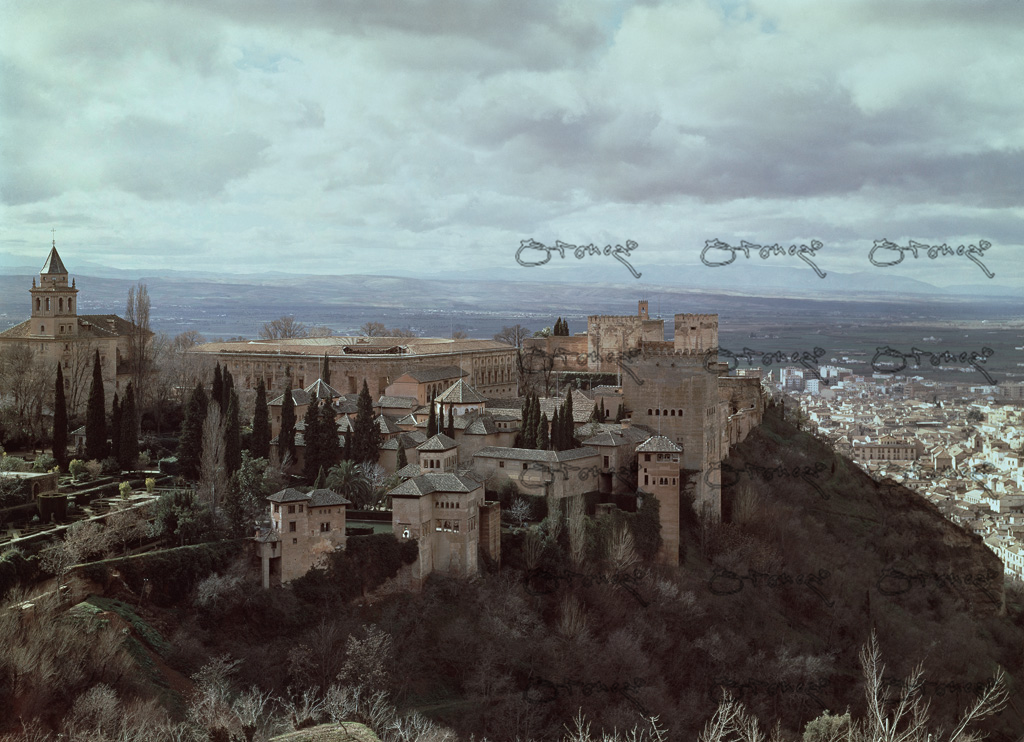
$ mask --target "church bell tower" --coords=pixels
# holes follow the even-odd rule
[[[78,291],[73,281],[68,286],[68,273],[56,249],[54,240],[49,256],[40,271],[39,286],[33,278],[33,285],[30,290],[31,298],[31,311],[30,332],[33,337],[55,339],[77,335],[78,328],[76,303]]]

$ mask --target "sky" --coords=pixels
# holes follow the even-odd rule
[[[498,278],[514,271],[571,270],[582,262],[553,252],[546,266],[525,268],[515,258],[523,242],[636,246],[628,260],[647,280],[711,269],[700,261],[707,240],[787,247],[821,241],[815,263],[833,273],[882,270],[931,283],[1024,286],[1024,2],[1018,0],[747,1],[615,2],[611,0],[332,0],[72,1],[6,0],[0,7],[0,266],[42,264],[54,236],[66,264],[95,263],[132,270],[193,269],[221,272],[488,274]],[[899,245],[991,245],[980,260],[994,279],[966,256],[885,253],[900,266],[872,267],[869,251],[880,238]],[[584,257],[616,280],[631,277],[612,255]],[[774,265],[809,269],[798,256],[774,256]]]

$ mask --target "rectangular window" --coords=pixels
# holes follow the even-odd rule
[[[651,461],[651,457],[650,454],[645,454],[644,457],[644,461],[647,462]]]
[[[278,513],[280,509],[280,507],[276,502],[273,506],[273,511],[274,513]]]
[[[609,467],[609,456],[604,456],[603,459],[605,468]]]
[[[441,519],[437,519],[435,522],[435,530],[437,531],[441,531],[443,527],[443,523]]]
[[[301,513],[303,512],[304,507],[301,503],[298,507],[298,512]]]
[[[321,532],[328,532],[331,530],[330,526],[330,522],[324,522],[320,524],[320,528]]]
[[[297,538],[293,538],[292,541],[293,544],[297,544]]]
[[[296,511],[295,510],[295,505],[289,505],[288,508],[288,513],[293,515]]]
[[[522,463],[522,468],[524,471],[527,470],[528,466],[526,462]]]
[[[290,521],[289,524],[289,532],[296,532],[297,528],[296,527],[296,521]]]
[[[505,462],[503,461],[499,461],[499,468],[504,468]]]

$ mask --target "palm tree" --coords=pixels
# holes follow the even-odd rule
[[[350,460],[345,460],[330,469],[327,478],[327,487],[336,492],[348,498],[358,508],[364,508],[369,505],[373,495],[372,489],[361,467]]]

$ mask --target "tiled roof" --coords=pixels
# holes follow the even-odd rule
[[[304,501],[308,499],[307,495],[293,488],[287,488],[265,498],[270,501],[279,503],[284,502],[291,502]]]
[[[305,392],[312,398],[332,400],[342,396],[339,392],[326,383],[321,379],[319,379],[304,389]]]
[[[352,504],[350,500],[332,490],[323,488],[314,490],[309,493],[311,507],[320,507],[340,505],[348,505]]]
[[[585,446],[581,448],[559,451],[528,449],[505,447],[489,446],[481,449],[475,453],[473,457],[481,457],[530,461],[556,462],[573,460],[599,455],[599,450]]]
[[[464,493],[473,491],[481,487],[481,483],[468,476],[446,473],[427,473],[407,480],[390,491],[388,495],[403,497],[419,497],[437,492]]]
[[[306,390],[297,388],[292,390],[292,398],[294,406],[308,405],[311,398],[309,394]],[[271,406],[276,406],[283,405],[284,394],[282,393],[267,404]]]
[[[420,476],[422,473],[420,466],[414,463],[410,463],[396,472],[396,475],[403,478],[412,478]]]
[[[68,272],[63,263],[54,245],[51,250],[43,266],[40,271],[40,274],[67,274]]]
[[[402,429],[398,426],[397,421],[392,416],[381,414],[375,420],[382,434],[393,434],[401,432]]]
[[[381,448],[387,450],[397,450],[400,444],[404,449],[415,448],[426,440],[426,435],[420,431],[411,431],[409,432],[403,432],[396,436],[382,443]]]
[[[415,397],[388,395],[384,395],[372,406],[377,407],[399,408],[402,409],[415,410],[420,406],[418,401]]]
[[[472,421],[465,427],[463,431],[465,435],[488,435],[500,432],[494,421],[489,416],[483,415]]]
[[[463,380],[459,379],[450,387],[435,398],[436,402],[452,403],[457,404],[480,403],[485,402],[486,398],[478,392],[471,386]]]
[[[416,450],[425,451],[444,451],[457,447],[457,443],[454,440],[443,433],[439,433],[418,446]]]
[[[681,453],[683,449],[665,436],[657,435],[659,436],[653,436],[637,446],[636,451],[645,453],[664,452]]]
[[[429,367],[407,371],[403,376],[407,375],[421,383],[439,381],[453,378],[458,379],[470,375],[459,366],[451,366],[433,367]]]

